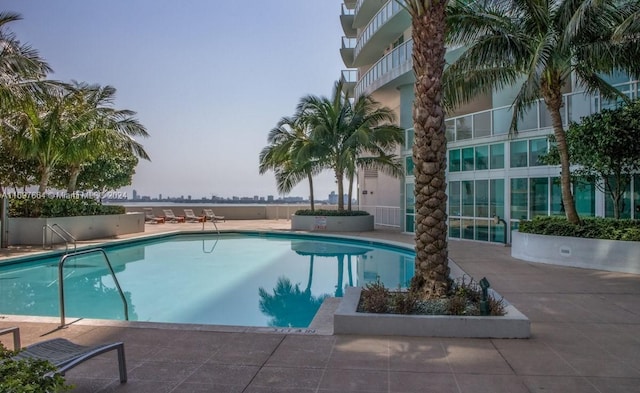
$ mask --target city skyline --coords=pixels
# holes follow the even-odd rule
[[[8,25],[18,38],[38,51],[54,70],[49,78],[68,82],[72,80],[114,86],[117,90],[115,108],[134,110],[139,121],[147,127],[151,137],[140,141],[151,157],[152,162],[140,161],[132,185],[118,190],[130,194],[134,188],[141,194],[154,195],[162,193],[223,196],[263,194],[279,195],[273,173],[258,175],[258,158],[260,150],[267,145],[267,135],[282,117],[292,115],[301,97],[309,94],[328,96],[343,67],[339,53],[341,31],[339,13],[341,1],[299,1],[275,0],[248,6],[235,2],[193,1],[176,7],[175,3],[163,0],[141,0],[134,3],[73,0],[64,2],[5,0],[2,11],[19,13],[24,19]],[[332,174],[326,171],[314,179],[315,194],[324,196],[337,189]],[[308,182],[303,182],[288,194],[308,196]]]

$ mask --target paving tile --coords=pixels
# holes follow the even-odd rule
[[[446,353],[446,359],[454,373],[470,373],[493,374],[513,374],[513,371],[505,360],[494,346],[490,340],[443,340],[443,346]]]
[[[261,333],[249,334],[244,333],[242,334],[235,334],[228,339],[225,343],[208,361],[208,363],[248,365],[263,365],[269,358],[284,339],[285,335],[259,334]]]
[[[317,336],[291,335],[286,337],[267,361],[266,366],[309,367],[326,367],[334,345],[335,339],[333,336]]]
[[[110,385],[115,380],[111,379],[92,378],[72,376],[71,374],[67,374],[65,378],[67,384],[73,386],[72,392],[77,393],[92,393],[97,392],[106,387]]]
[[[391,372],[389,376],[390,381],[389,385],[391,393],[432,393],[459,392],[455,378],[453,374],[399,372]]]
[[[320,380],[324,372],[322,369],[304,368],[272,367],[262,367],[250,384],[251,387],[276,388],[279,389],[315,389],[319,386]]]
[[[596,386],[599,391],[609,393],[637,393],[640,389],[640,378],[599,378],[589,377],[588,380]]]
[[[205,364],[198,367],[193,373],[182,379],[182,383],[209,384],[230,385],[247,386],[257,373],[260,367],[254,366],[215,364]]]
[[[242,393],[247,391],[244,390],[244,386],[238,385],[205,384],[197,383],[185,382],[174,387],[171,393],[213,393],[211,392],[220,393]]]
[[[531,393],[525,385],[522,378],[516,376],[483,374],[456,374],[455,377],[461,393],[494,393],[498,392],[515,393]]]
[[[180,382],[193,373],[200,365],[192,363],[160,361],[148,361],[135,368],[128,373],[129,380],[163,381],[170,382]]]
[[[327,367],[341,369],[362,369],[387,370],[389,366],[389,344],[387,339],[381,338],[350,336],[338,336],[329,360]]]
[[[439,338],[402,337],[389,339],[389,369],[395,371],[406,371],[436,373],[444,373],[451,372],[452,370],[447,360],[447,354]]]
[[[177,382],[141,380],[130,380],[126,383],[122,384],[118,382],[113,382],[105,388],[100,390],[98,393],[109,393],[113,392],[120,393],[167,393],[172,392]],[[70,392],[76,393],[74,389]]]
[[[525,385],[532,392],[559,393],[601,393],[608,392],[608,390],[599,390],[590,382],[586,378],[580,377],[554,376],[543,376],[527,376],[522,378]]]
[[[290,388],[282,388],[262,387],[258,387],[250,386],[242,393],[317,393],[316,389],[312,389]]]
[[[520,340],[494,340],[494,344],[498,349],[500,353],[517,375],[557,375],[578,376],[577,371],[561,356],[543,342],[538,341]]]
[[[327,369],[323,376],[319,387],[319,391],[330,390],[334,390],[337,392],[387,392],[389,384],[389,375],[388,371],[372,370],[336,369]]]

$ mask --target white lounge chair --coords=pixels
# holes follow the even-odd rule
[[[175,223],[185,222],[185,217],[181,216],[176,216],[172,210],[170,209],[163,209],[164,214],[166,222],[170,222]]]
[[[151,208],[144,208],[145,218],[145,222],[154,223],[164,223],[165,219],[162,217],[156,217],[153,213],[153,209]]]
[[[193,210],[194,209],[184,209],[185,217],[188,223],[189,222],[202,222],[205,220],[205,216],[196,216]]]
[[[212,209],[203,209],[203,214],[207,220],[214,222],[218,221],[222,221],[225,222],[225,217],[223,216],[219,216],[215,215]]]
[[[127,382],[127,375],[125,355],[123,342],[118,342],[93,346],[84,346],[76,344],[66,339],[58,338],[40,342],[28,346],[21,350],[19,327],[12,327],[10,328],[0,329],[0,335],[12,333],[13,337],[14,351],[21,351],[11,358],[15,360],[28,359],[33,359],[46,360],[52,363],[57,369],[57,373],[63,375],[69,370],[87,360],[104,353],[113,350],[117,350],[120,382],[123,383]]]

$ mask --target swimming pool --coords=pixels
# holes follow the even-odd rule
[[[268,327],[307,327],[326,296],[341,296],[345,285],[362,286],[379,278],[389,287],[406,286],[414,273],[414,252],[408,249],[370,241],[310,235],[248,232],[244,233],[165,235],[151,239],[104,247],[125,295],[129,310],[129,321],[142,321]],[[0,314],[40,316],[59,316],[58,279],[59,255],[0,267]],[[63,270],[67,319],[84,318],[124,320],[123,303],[101,254],[69,257]]]

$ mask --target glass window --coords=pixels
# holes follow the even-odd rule
[[[449,150],[449,172],[459,172],[460,170],[461,163],[460,156],[460,150],[458,149],[452,149],[454,150]]]
[[[619,218],[631,218],[630,209],[631,197],[630,199],[631,189],[631,184],[627,183],[625,189],[618,206],[619,212]],[[612,198],[610,192],[605,192],[605,217],[615,217],[614,212],[614,206]],[[616,186],[616,182],[614,178],[609,178],[610,187],[614,190]]]
[[[484,170],[488,169],[488,147],[489,146],[486,145],[482,146],[477,146],[475,149],[475,166],[476,170]]]
[[[474,214],[474,181],[462,181],[461,187],[461,191],[462,199],[461,198],[462,206],[462,216],[468,216],[472,217]]]
[[[455,121],[453,120],[446,120],[445,122],[446,134],[446,138],[448,142],[452,142],[455,141]]]
[[[533,139],[529,141],[530,148],[529,159],[529,166],[536,166],[545,165],[540,161],[540,157],[544,155],[548,152],[547,147],[548,146],[547,142],[547,138],[542,138],[538,139]]]
[[[518,130],[520,131],[533,130],[538,129],[538,124],[537,120],[538,118],[537,105],[533,105],[524,113],[523,117],[518,119]]]
[[[567,97],[569,117],[569,120],[575,122],[580,122],[582,117],[586,117],[594,113],[593,106],[594,108],[594,100],[592,96],[584,93],[580,94],[574,94]]]
[[[406,216],[405,225],[405,231],[410,233],[415,232],[415,216],[413,215],[408,215]]]
[[[585,181],[576,181],[573,185],[574,199],[577,211],[579,215],[584,216],[595,216],[595,184]]]
[[[489,181],[490,193],[489,206],[490,208],[489,217],[492,217],[496,215],[505,218],[504,205],[504,179],[493,179]]]
[[[413,147],[414,141],[414,129],[409,129],[405,130],[405,149],[410,151]]]
[[[462,230],[462,238],[465,239],[473,240],[474,238],[474,220],[472,219],[463,219],[461,220]]]
[[[497,109],[492,112],[493,118],[493,135],[501,135],[509,133],[512,117],[512,111],[510,106],[505,108]]]
[[[551,185],[551,192],[550,215],[565,215],[564,205],[563,205],[561,189],[560,178],[558,177],[554,177],[550,179]]]
[[[414,165],[413,158],[412,156],[408,156],[406,157],[405,158],[405,175],[408,176],[413,176],[414,174]]]
[[[461,216],[461,206],[460,185],[460,181],[450,181],[449,184],[448,200],[449,204],[449,216]]]
[[[460,238],[461,231],[460,229],[461,221],[458,217],[453,219],[449,219],[449,237],[452,238]]]
[[[460,140],[471,139],[472,135],[472,116],[466,116],[461,118],[456,119],[456,140]]]
[[[489,180],[475,180],[475,217],[489,217]]]
[[[510,168],[527,167],[527,160],[528,152],[527,154],[528,146],[528,141],[515,141],[510,143]]]
[[[411,214],[415,213],[415,196],[414,192],[415,186],[413,183],[406,183],[405,186],[405,205],[406,213]]]
[[[552,123],[550,114],[548,109],[545,103],[541,101],[539,104],[540,120],[540,128],[552,127]],[[567,105],[566,96],[563,99],[564,104],[562,108],[560,108],[560,113],[563,126],[565,123],[566,125],[565,118],[565,109]]]
[[[490,146],[490,169],[500,169],[504,168],[504,144],[500,143],[501,144],[494,144]]]
[[[470,148],[466,148],[462,149],[462,170],[465,171],[473,171],[474,169],[474,148],[472,147],[468,147]]]
[[[489,239],[489,220],[475,220],[475,235],[474,239],[476,240],[483,241],[488,241]]]
[[[528,211],[528,179],[524,178],[516,178],[511,180],[511,219],[516,220],[527,219]]]
[[[501,222],[497,224],[492,220],[489,221],[490,225],[490,241],[493,242],[504,243],[505,241],[505,225]]]
[[[489,111],[473,115],[474,138],[489,136],[491,135],[491,112]]]
[[[549,188],[548,184],[549,180],[545,177],[546,178],[530,178],[530,194],[529,192],[530,199],[529,208],[530,206],[530,218],[541,215],[548,215],[548,200]]]

